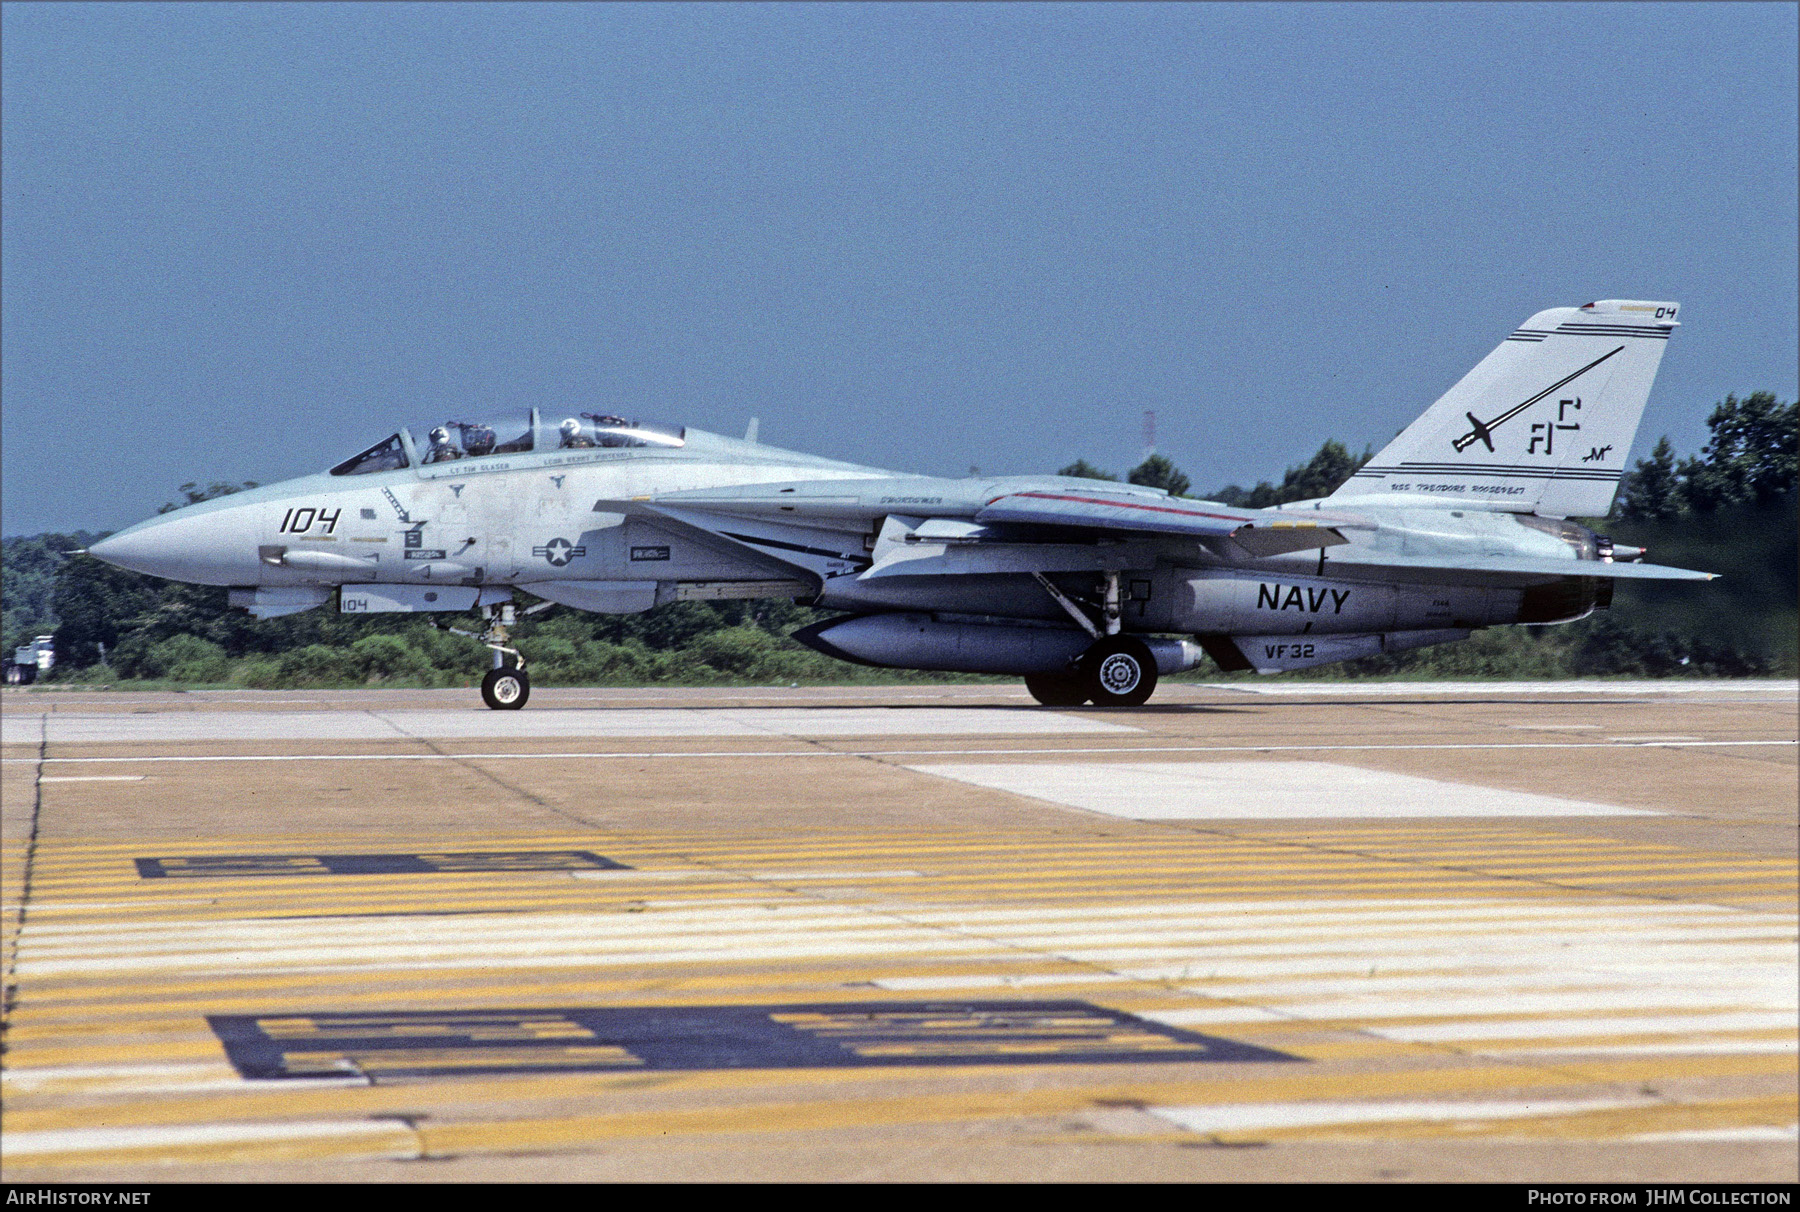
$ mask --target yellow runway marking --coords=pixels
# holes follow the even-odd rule
[[[52,838],[40,841],[7,1030],[7,1164],[51,1172],[82,1165],[588,1150],[596,1141],[779,1133],[1084,1115],[1109,1105],[1189,1107],[1539,1098],[1589,1109],[1523,1118],[1423,1119],[1262,1129],[1229,1139],[1432,1138],[1619,1140],[1685,1132],[1780,1131],[1794,1120],[1793,1096],[1764,1089],[1795,1077],[1794,1031],[1739,1021],[1765,1004],[1727,984],[1774,980],[1793,963],[1795,862],[1505,826],[1341,825],[1303,832],[1228,822],[1115,836],[946,829],[772,837],[753,833],[319,834],[149,842]],[[205,1015],[296,1016],[330,1012],[1075,999],[1298,1057],[1294,1063],[1002,1066],[455,1074],[447,1051],[444,1075],[398,1084],[239,1079]],[[586,849],[637,869],[588,879],[550,872],[139,878],[134,858],[439,852]],[[1623,1107],[1597,1104],[1646,1085],[1666,1092]],[[1403,1038],[1406,1028],[1449,1029],[1443,1039]],[[1780,912],[1730,907],[1760,897]],[[10,843],[0,871],[23,861]]]
[[[1251,1080],[1124,1082],[1113,1074],[1090,1084],[1063,1084],[1030,1090],[998,1090],[961,1094],[922,1093],[904,1097],[870,1098],[849,1092],[837,1099],[821,1088],[801,1102],[751,1102],[729,1107],[695,1107],[656,1113],[638,1112],[435,1127],[433,1131],[489,1133],[536,1122],[608,1136],[788,1131],[1068,1113],[1110,1104],[1140,1103],[1155,1106],[1278,1104],[1346,1099],[1411,1098],[1484,1094],[1502,1090],[1547,1092],[1588,1084],[1628,1083],[1664,1073],[1653,1061],[1617,1061],[1534,1069],[1521,1066],[1415,1069],[1373,1074],[1324,1074]],[[271,1091],[265,1082],[240,1094],[166,1099],[107,1108],[107,1126],[144,1128],[195,1123],[261,1123],[276,1115],[314,1117],[334,1113],[368,1117],[417,1107],[421,1091],[416,1087],[348,1087]],[[486,1083],[448,1080],[432,1086],[433,1101],[450,1104],[502,1092],[514,1101],[553,1100],[599,1089],[622,1093],[633,1088],[629,1079],[606,1082],[574,1074],[566,1078],[508,1079],[501,1091]],[[91,1124],[95,1114],[89,1107],[8,1113],[8,1135],[80,1129]],[[1737,1057],[1720,1059],[1686,1076],[1762,1075],[1782,1070]],[[820,1081],[819,1086],[846,1085],[869,1076],[865,1071]],[[775,1070],[761,1075],[764,1081],[789,1085],[798,1074]],[[1004,1078],[1008,1071],[974,1069],[968,1078]],[[703,1078],[684,1089],[699,1090],[711,1084]],[[746,1074],[726,1079],[744,1089]]]

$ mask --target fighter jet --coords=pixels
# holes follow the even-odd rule
[[[806,455],[742,439],[580,406],[403,428],[323,472],[192,505],[138,524],[93,546],[92,554],[118,566],[170,579],[230,587],[229,602],[263,618],[329,605],[346,614],[479,611],[492,664],[481,690],[490,708],[519,709],[530,695],[528,663],[512,644],[517,592],[582,611],[635,614],[674,601],[781,597],[841,613],[796,632],[796,640],[842,660],[885,667],[1017,675],[1043,705],[1127,707],[1145,703],[1161,676],[1189,670],[1207,655],[1223,669],[1273,673],[1460,640],[1487,626],[1567,622],[1608,606],[1618,579],[1705,580],[1710,574],[1657,566],[1570,518],[1607,514],[1678,309],[1676,303],[1608,300],[1536,313],[1330,497],[1257,510],[1171,496],[1156,488],[1054,476],[947,478],[909,475]]]

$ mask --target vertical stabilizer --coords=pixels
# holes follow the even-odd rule
[[[1531,317],[1333,495],[1404,493],[1425,495],[1485,508],[1558,516],[1602,516],[1609,510],[1678,309],[1676,303],[1605,299],[1584,306],[1546,310]]]

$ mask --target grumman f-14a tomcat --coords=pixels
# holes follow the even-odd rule
[[[1608,300],[1536,313],[1330,497],[1257,510],[1170,496],[1156,488],[1054,476],[946,478],[906,475],[772,448],[699,430],[578,406],[400,430],[324,472],[200,503],[145,521],[92,546],[97,558],[167,579],[230,587],[230,602],[264,618],[329,605],[344,613],[481,611],[492,664],[481,688],[489,707],[520,708],[529,696],[528,664],[511,644],[517,591],[577,610],[630,614],[680,600],[782,597],[843,613],[795,633],[795,639],[831,656],[877,666],[1018,675],[1044,705],[1134,706],[1148,700],[1160,676],[1191,669],[1207,654],[1223,669],[1272,673],[1460,640],[1487,626],[1567,622],[1608,606],[1619,578],[1704,580],[1709,574],[1654,565],[1570,518],[1607,514],[1679,308],[1675,303]]]

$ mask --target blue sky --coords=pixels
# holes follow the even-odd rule
[[[1049,472],[1079,456],[1120,471],[1139,460],[1143,410],[1157,410],[1159,445],[1203,490],[1277,476],[1329,437],[1378,448],[1534,310],[1612,296],[1680,300],[1685,324],[1669,346],[1636,454],[1667,432],[1687,452],[1704,442],[1706,412],[1728,392],[1797,389],[1796,5],[218,5],[5,4],[3,21],[0,523],[6,533],[122,526],[152,512],[186,480],[276,480],[321,469],[404,424],[529,407],[625,411],[736,434],[756,415],[765,442],[896,469],[944,474]]]

